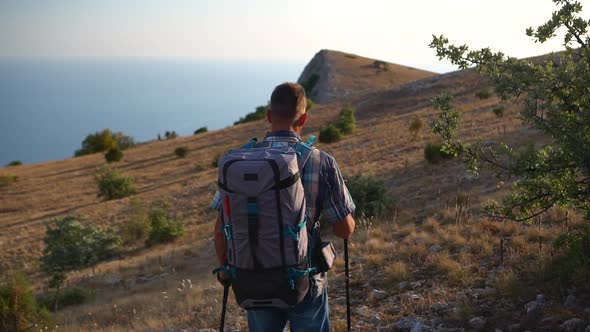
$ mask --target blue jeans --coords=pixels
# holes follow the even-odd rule
[[[318,287],[312,283],[308,292],[302,302],[291,308],[287,309],[269,309],[251,310],[247,311],[249,331],[254,332],[277,332],[284,331],[287,323],[290,322],[290,329],[294,332],[328,332],[330,331],[327,287],[322,287],[318,295]]]

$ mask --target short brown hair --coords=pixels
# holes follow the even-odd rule
[[[290,82],[286,82],[277,86],[272,93],[271,97],[270,106],[272,116],[287,121],[297,121],[301,115],[305,113],[307,100],[304,88],[299,84]]]

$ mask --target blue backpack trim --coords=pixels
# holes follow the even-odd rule
[[[286,227],[283,232],[285,237],[290,236],[295,239],[299,241],[299,233],[302,229],[306,227],[307,222],[307,218],[304,218],[304,219],[299,225],[295,226],[285,225]]]
[[[289,284],[291,289],[294,290],[295,288],[295,280],[304,276],[312,273],[316,271],[316,267],[312,267],[305,269],[296,269],[292,267],[288,267],[287,270],[287,275]]]
[[[253,148],[254,146],[258,141],[259,140],[255,137],[254,137],[250,139],[246,144],[241,147],[243,148]]]
[[[229,267],[225,265],[221,265],[221,266],[217,268],[212,271],[212,274],[216,274],[222,271],[229,275],[231,279],[237,279],[237,275],[235,267]]]

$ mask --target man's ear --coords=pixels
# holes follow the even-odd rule
[[[307,113],[303,113],[300,117],[298,121],[298,125],[299,127],[303,127],[307,119],[308,115]]]
[[[269,108],[266,113],[267,121],[270,123],[272,123],[271,118],[271,109]]]

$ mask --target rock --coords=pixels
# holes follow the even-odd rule
[[[406,281],[403,281],[399,282],[397,286],[398,288],[403,290],[404,289],[408,289],[410,285],[410,283]]]
[[[409,331],[412,332],[425,332],[429,330],[430,328],[429,326],[422,324],[424,323],[419,322]]]
[[[371,318],[370,321],[372,324],[377,325],[381,323],[381,319],[379,315],[378,314],[374,314]]]
[[[469,320],[469,326],[475,330],[483,330],[487,322],[485,319],[485,318],[478,316],[479,317],[475,317]]]
[[[508,327],[508,332],[519,332],[521,329],[521,325],[517,323],[518,324],[513,324]]]
[[[369,308],[365,305],[366,306],[362,306],[356,309],[356,312],[358,315],[366,317],[369,316]]]
[[[411,316],[406,316],[395,323],[394,325],[399,331],[403,332],[407,332],[409,331],[414,332],[413,330],[416,326],[417,325],[422,325],[421,321],[415,317]]]
[[[386,298],[387,296],[387,292],[381,290],[375,289],[373,289],[372,294],[373,299],[378,300],[382,300]]]
[[[121,283],[122,282],[122,278],[121,275],[117,274],[107,274],[103,279],[104,284],[110,286],[114,286]]]
[[[572,318],[562,323],[561,326],[562,331],[567,332],[583,332],[587,324],[584,320],[577,318]]]
[[[428,248],[428,251],[433,252],[438,252],[442,250],[442,247],[438,244],[434,244],[429,247],[431,248]]]
[[[576,298],[573,294],[569,294],[566,299],[564,303],[564,306],[570,308],[575,308],[576,306]]]
[[[533,329],[538,326],[540,321],[541,321],[541,317],[543,313],[543,308],[545,305],[545,298],[543,294],[539,294],[535,300],[530,302],[525,305],[526,317],[522,323],[522,327],[526,329]]]
[[[448,310],[449,310],[450,307],[448,303],[442,302],[435,302],[431,307],[432,310],[437,313],[443,313]]]

